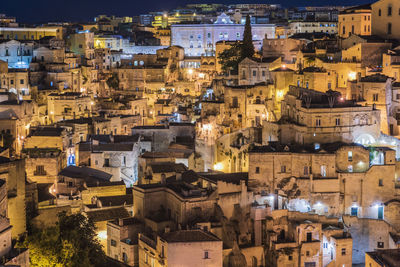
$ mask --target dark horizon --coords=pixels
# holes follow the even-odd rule
[[[236,0],[227,1],[222,0],[210,1],[198,0],[194,1],[180,0],[171,0],[167,1],[163,0],[141,1],[134,0],[130,2],[123,0],[115,0],[111,1],[101,0],[71,0],[67,1],[63,0],[56,1],[48,0],[38,0],[34,1],[30,0],[10,1],[6,0],[6,4],[0,8],[0,12],[10,16],[16,17],[18,22],[25,23],[66,22],[64,21],[81,22],[92,21],[94,17],[101,14],[121,16],[133,16],[147,13],[153,11],[160,11],[171,10],[185,5],[189,3],[215,3],[226,4],[253,3],[280,4],[285,7],[304,6],[327,6],[331,5],[338,6],[350,6],[371,3],[371,1],[359,0],[350,1],[340,0],[329,0],[325,1],[311,0],[262,1],[246,0],[248,1]]]

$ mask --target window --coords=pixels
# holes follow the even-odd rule
[[[209,255],[208,251],[205,251],[204,253],[204,257],[205,259],[209,259]]]
[[[312,240],[312,232],[307,232],[306,236],[307,235],[306,237],[307,239],[307,242],[311,242]]]
[[[341,250],[341,254],[342,256],[346,255],[346,248],[342,248]]]
[[[253,77],[256,77],[256,71],[254,69],[253,71],[252,74],[253,72]]]
[[[345,33],[346,35],[346,30],[345,26],[343,26],[342,31],[343,36]]]
[[[111,246],[116,247],[116,241],[112,239],[111,240]]]
[[[377,242],[377,247],[380,248],[384,248],[384,242]]]
[[[352,161],[353,157],[352,159],[353,154],[352,156],[352,151],[348,151],[348,161]]]
[[[321,119],[316,119],[316,127],[320,127],[321,125]]]
[[[257,174],[260,173],[260,168],[258,167],[256,167],[256,171],[255,171]]]
[[[392,7],[393,6],[389,5],[387,10],[387,14],[388,16],[392,16]]]
[[[128,257],[126,253],[124,251],[123,254],[123,258],[122,256],[124,263],[127,263],[128,261]]]
[[[306,251],[306,256],[310,256],[310,252],[308,251]]]
[[[323,243],[323,248],[326,248],[324,249],[328,248],[328,243],[326,242]]]
[[[109,167],[110,165],[109,159],[105,159],[104,162],[104,167]]]
[[[390,34],[388,35],[392,34],[392,23],[388,23],[387,28],[387,34]]]
[[[24,79],[20,79],[20,84],[24,84]]]
[[[305,176],[309,175],[309,170],[308,166],[304,166],[304,175],[307,175]]]
[[[383,179],[379,179],[378,185],[380,186],[378,187],[382,187],[383,185]]]
[[[335,120],[335,124],[336,126],[340,126],[340,118],[336,118]]]
[[[348,172],[353,172],[353,165],[348,165]]]
[[[262,76],[265,77],[265,71],[263,69],[262,74]]]
[[[378,101],[379,97],[379,95],[377,94],[373,94],[373,101],[376,102]]]
[[[382,220],[384,216],[384,207],[383,206],[379,206],[378,209],[378,219]]]
[[[281,167],[281,173],[286,173],[286,167],[287,166],[283,165]]]
[[[380,16],[381,16],[381,12],[382,14],[381,9],[379,9],[378,14]]]
[[[326,166],[325,165],[321,165],[321,176],[326,177]]]
[[[34,173],[34,175],[46,175],[46,171],[44,170],[44,166],[42,165],[38,165],[37,164],[36,169]]]
[[[351,216],[357,216],[358,214],[358,207],[351,207]]]
[[[289,261],[292,261],[293,260],[293,256],[291,255],[289,255],[288,258]]]

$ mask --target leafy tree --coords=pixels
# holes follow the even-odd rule
[[[222,66],[222,71],[226,73],[230,71],[235,72],[237,72],[238,68],[238,63],[239,63],[241,59],[240,55],[241,51],[241,44],[238,41],[229,48],[223,51],[218,55],[219,61],[219,62]]]
[[[35,230],[21,240],[19,246],[29,248],[30,260],[31,266],[53,266],[60,267],[64,266],[68,267],[83,266],[102,266],[105,262],[106,258],[99,242],[96,236],[95,227],[92,221],[88,219],[82,214],[78,214],[68,215],[64,212],[59,214],[58,222],[55,226],[46,228],[42,230]]]
[[[244,28],[243,41],[241,47],[241,59],[244,59],[248,57],[250,58],[253,57],[253,56],[255,52],[254,46],[252,38],[252,31],[251,27],[250,18],[248,14],[246,17],[245,30]]]
[[[229,48],[225,50],[218,55],[219,62],[222,66],[222,71],[226,73],[231,71],[236,74],[238,70],[238,65],[243,59],[248,58],[252,58],[255,53],[252,37],[252,32],[250,20],[249,16],[246,17],[246,22],[243,37],[243,42],[237,42]]]
[[[114,89],[118,89],[119,87],[119,81],[120,83],[117,73],[112,73],[111,77],[108,78],[106,82],[109,87]]]

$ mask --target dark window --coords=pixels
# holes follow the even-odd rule
[[[104,166],[105,167],[109,167],[110,166],[109,161],[109,159],[105,159]]]
[[[46,171],[44,170],[44,166],[42,165],[38,165],[37,164],[36,169],[34,173],[34,175],[46,175]]]
[[[308,166],[304,166],[304,175],[309,175],[309,170]]]
[[[116,247],[116,241],[112,239],[111,240],[111,246]]]
[[[388,35],[392,34],[392,23],[388,23],[387,28],[387,34],[390,34]]]
[[[311,242],[312,240],[312,233],[311,232],[307,232],[307,242]]]
[[[388,16],[392,16],[392,7],[390,4],[388,7],[387,14],[388,12]]]
[[[206,259],[210,258],[209,257],[208,251],[205,251],[204,254],[204,258]]]
[[[260,173],[260,168],[258,167],[256,167],[256,171],[255,171],[257,174]]]
[[[384,242],[377,242],[377,247],[380,248],[384,248]]]
[[[306,251],[306,256],[310,256],[310,252],[308,251]]]
[[[378,185],[381,187],[383,186],[383,179],[379,179]]]
[[[286,167],[287,166],[283,165],[281,167],[281,173],[286,173]]]
[[[382,14],[381,9],[379,9],[378,14],[380,16],[381,16],[381,12]]]
[[[346,248],[342,248],[341,250],[341,254],[342,256],[346,255]]]
[[[289,255],[288,260],[291,261],[293,260],[293,256],[291,255]]]

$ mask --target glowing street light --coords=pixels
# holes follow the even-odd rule
[[[221,171],[222,171],[224,166],[223,165],[220,161],[219,163],[214,164],[214,170]]]
[[[356,72],[350,72],[348,75],[349,80],[356,80],[356,74],[357,76]]]

